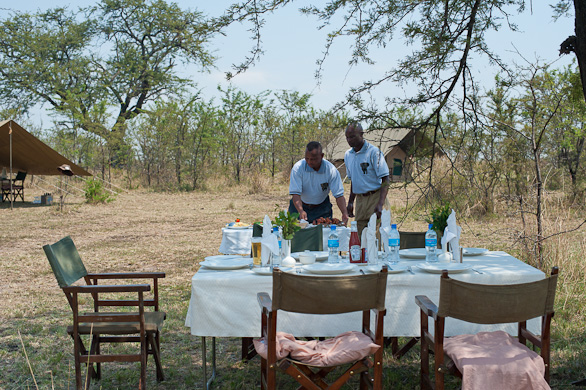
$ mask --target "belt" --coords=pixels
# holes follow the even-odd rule
[[[373,194],[374,194],[380,190],[380,187],[379,189],[373,190],[362,194],[358,194],[358,195],[365,196],[369,196]]]
[[[303,207],[309,209],[313,209],[318,207],[322,205],[321,204],[317,204],[317,205],[302,203]]]

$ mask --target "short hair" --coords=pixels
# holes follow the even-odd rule
[[[313,150],[318,149],[319,152],[322,152],[322,145],[317,141],[312,141],[307,144],[306,149],[308,152],[312,152]]]
[[[362,127],[360,123],[358,122],[350,122],[347,127],[346,130],[350,129],[354,129],[354,130],[359,132],[362,133],[364,132]]]

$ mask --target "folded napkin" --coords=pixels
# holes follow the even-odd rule
[[[361,248],[366,248],[367,252],[367,260],[374,256],[375,260],[378,256],[378,249],[376,241],[376,237],[377,217],[375,212],[370,218],[367,227],[364,228],[362,232],[361,243]]]
[[[381,222],[380,231],[381,241],[381,245],[385,253],[389,251],[388,244],[388,240],[390,236],[391,228],[391,212],[387,209],[383,209],[381,215]]]
[[[276,256],[279,255],[279,249],[278,240],[276,235],[272,234],[272,224],[270,219],[266,214],[263,220],[263,229],[261,241],[261,262],[264,267],[269,263],[271,253]]]
[[[451,213],[447,220],[447,225],[445,229],[441,240],[443,253],[449,250],[452,254],[453,258],[455,262],[461,262],[460,256],[459,245],[459,241],[461,233],[461,227],[457,225],[456,220],[456,215],[453,208]]]

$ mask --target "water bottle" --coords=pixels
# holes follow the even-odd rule
[[[428,229],[425,235],[426,260],[426,262],[437,262],[438,260],[436,255],[437,243],[437,236],[436,232],[432,229],[434,224],[429,224]]]
[[[336,225],[330,225],[330,233],[328,239],[328,263],[339,263],[339,238],[336,229]]]
[[[388,259],[392,264],[396,264],[399,260],[400,239],[400,235],[397,229],[397,225],[392,223],[391,230],[388,241],[390,258]]]
[[[279,231],[279,227],[275,226],[272,233],[277,237],[279,248],[279,254],[277,255],[272,254],[272,258],[273,260],[271,263],[271,268],[275,266],[279,266],[281,262],[282,248],[282,242],[281,237]]]

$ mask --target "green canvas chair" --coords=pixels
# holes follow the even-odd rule
[[[291,242],[291,252],[302,252],[306,250],[315,251],[323,251],[323,225],[317,225],[317,226],[300,230],[295,233]]]
[[[68,334],[73,338],[77,390],[83,389],[81,363],[88,364],[87,373],[92,378],[101,379],[101,362],[140,362],[140,389],[146,389],[146,369],[148,355],[153,355],[156,365],[156,375],[158,382],[164,379],[160,358],[160,331],[166,315],[159,310],[158,279],[165,277],[165,273],[159,272],[133,273],[88,273],[71,238],[68,236],[54,244],[43,247],[58,283],[64,292],[73,312],[73,324],[67,327]],[[101,354],[102,343],[139,343],[140,347],[136,353]],[[151,284],[132,284],[98,285],[98,281],[142,280],[152,280],[152,293],[145,297],[151,290]],[[115,307],[119,309],[111,312],[99,311],[105,307]],[[83,339],[88,337],[91,341],[89,351],[85,345]],[[90,382],[87,378],[84,388],[89,389]],[[85,285],[77,283],[81,279],[85,280]],[[144,310],[151,306],[153,310]]]

